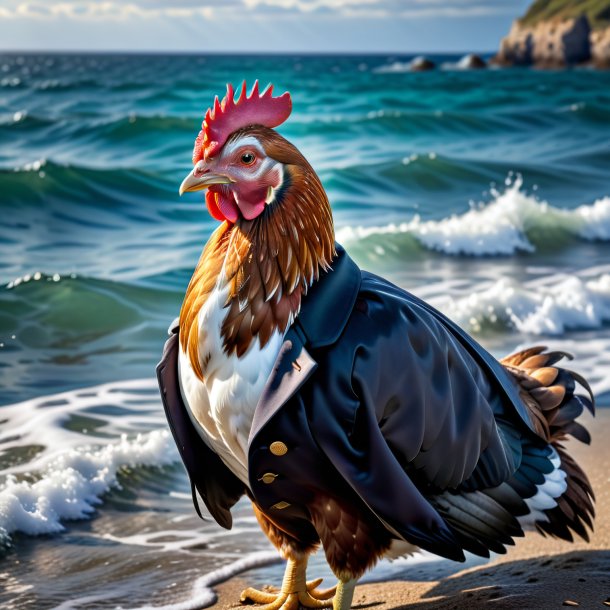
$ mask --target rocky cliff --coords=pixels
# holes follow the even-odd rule
[[[610,69],[610,27],[594,31],[591,35],[591,54],[594,65],[603,68]]]
[[[514,22],[508,36],[503,39],[494,61],[503,65],[534,65],[544,67],[557,67],[587,63],[590,62],[599,67],[610,67],[610,0],[561,1],[537,0],[532,5],[524,17]]]

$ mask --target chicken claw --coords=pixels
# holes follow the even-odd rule
[[[322,582],[321,578],[306,583],[306,569],[307,561],[306,560],[289,560],[286,569],[281,589],[277,592],[263,591],[252,588],[247,588],[241,593],[240,600],[243,603],[253,602],[261,605],[257,610],[297,610],[301,606],[308,608],[332,608],[336,587],[323,591],[319,591],[315,588]]]

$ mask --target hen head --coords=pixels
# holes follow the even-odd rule
[[[208,109],[200,132],[196,140],[193,155],[194,168],[180,185],[180,193],[207,189],[206,201],[209,212],[214,218],[234,224],[243,219],[250,221],[261,216],[266,207],[279,201],[287,188],[306,188],[313,182],[319,182],[313,171],[298,149],[272,129],[286,120],[292,109],[290,93],[273,98],[271,85],[260,96],[257,81],[250,94],[246,96],[246,86],[244,81],[239,98],[235,101],[231,85],[227,85],[227,94],[221,103],[216,97],[213,108]]]
[[[220,279],[228,286],[227,313],[222,325],[225,352],[242,357],[256,338],[263,348],[277,329],[283,333],[300,310],[301,298],[336,256],[332,215],[329,202],[319,178],[300,151],[272,129],[288,118],[292,107],[289,93],[273,98],[271,86],[259,95],[257,82],[248,96],[244,82],[239,98],[235,101],[232,87],[227,85],[227,94],[221,102],[216,98],[212,109],[207,112],[193,152],[194,167],[180,187],[180,193],[207,189],[206,202],[212,216],[223,222],[208,240],[188,288],[180,315],[180,333],[183,349],[188,350],[194,372],[202,380],[205,374],[205,363],[199,356],[199,312]]]

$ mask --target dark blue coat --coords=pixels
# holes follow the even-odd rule
[[[249,440],[249,490],[201,440],[191,422],[180,395],[177,364],[178,330],[173,327],[157,371],[167,418],[193,486],[199,493],[215,520],[226,529],[232,527],[230,508],[245,492],[281,527],[297,536],[311,528],[306,504],[318,492],[352,494],[396,537],[449,558],[462,559],[462,549],[453,532],[428,499],[445,490],[468,490],[497,486],[513,474],[521,462],[521,436],[533,434],[532,423],[512,378],[489,353],[436,309],[380,277],[361,271],[340,246],[331,271],[322,275],[304,298],[298,320],[291,326],[256,410]]]

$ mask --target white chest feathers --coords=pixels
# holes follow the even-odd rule
[[[182,396],[192,421],[206,444],[219,455],[227,467],[247,485],[248,481],[247,466],[247,448],[254,412],[283,342],[282,334],[276,331],[262,350],[256,337],[246,353],[239,358],[234,354],[228,355],[224,352],[221,330],[227,311],[224,307],[228,294],[228,286],[218,287],[211,294],[198,314],[199,330],[199,355],[206,363],[203,382],[196,377],[187,355],[179,349],[179,374]]]

